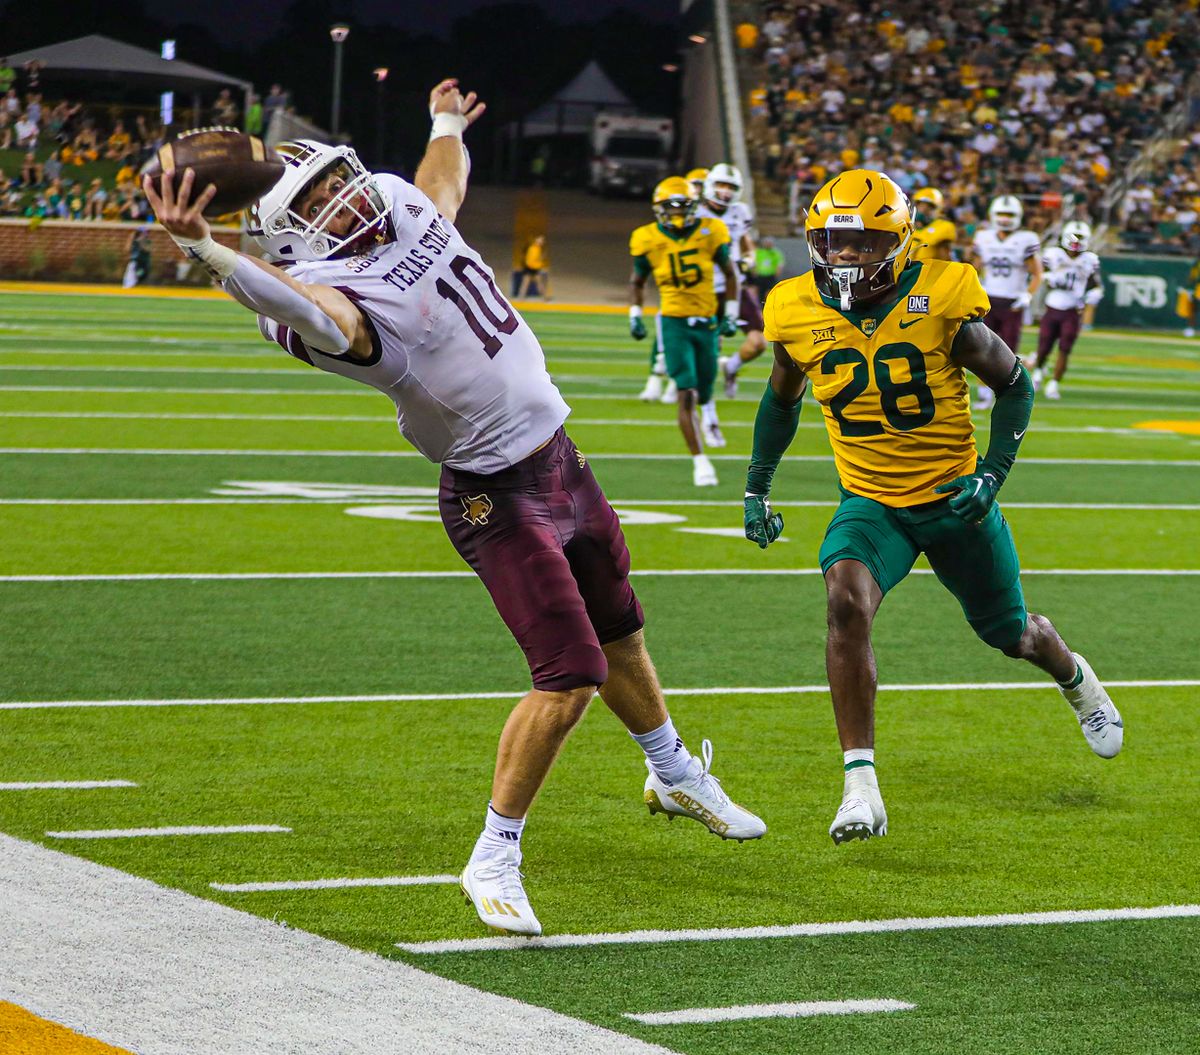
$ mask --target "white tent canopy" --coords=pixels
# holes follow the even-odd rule
[[[570,134],[585,134],[591,131],[594,115],[599,112],[631,113],[636,111],[635,105],[612,81],[594,59],[550,100],[510,126],[510,134],[516,133],[524,137]]]

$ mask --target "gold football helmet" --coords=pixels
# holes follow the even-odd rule
[[[698,199],[702,197],[705,182],[709,174],[709,169],[700,167],[690,170],[684,177],[692,188],[695,195]]]
[[[915,227],[922,227],[927,226],[941,217],[944,206],[944,196],[940,190],[932,187],[924,187],[914,193],[911,198],[913,213],[913,223]]]
[[[845,171],[829,180],[816,194],[806,216],[805,229],[817,288],[824,297],[838,301],[843,312],[881,300],[895,288],[909,260],[913,228],[907,199],[900,187],[882,172],[858,169]]]
[[[670,177],[657,184],[652,197],[652,206],[655,217],[661,226],[678,230],[684,230],[693,224],[699,203],[687,180],[681,177]]]

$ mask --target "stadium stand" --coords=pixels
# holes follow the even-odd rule
[[[1070,4],[994,2],[950,10],[916,0],[732,4],[744,88],[748,85],[748,136],[754,168],[761,179],[760,216],[769,214],[768,196],[787,202],[787,219],[794,228],[800,205],[828,176],[844,168],[866,165],[884,169],[908,191],[930,184],[945,191],[950,216],[969,239],[996,193],[1016,193],[1026,204],[1027,224],[1040,231],[1062,218],[1130,219],[1129,239],[1149,233],[1154,244],[1185,253],[1195,240],[1197,146],[1167,143],[1167,159],[1140,182],[1124,178],[1165,135],[1185,124],[1200,53],[1200,18],[1191,2],[1148,4],[1088,0]]]

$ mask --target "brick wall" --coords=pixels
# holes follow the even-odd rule
[[[0,279],[51,279],[98,282],[119,282],[127,265],[129,240],[137,225],[125,223],[52,220],[2,219],[0,223]],[[150,229],[151,273],[150,282],[157,284],[176,284],[176,264],[182,260],[180,252],[163,229],[155,225]],[[241,240],[241,232],[235,228],[213,228],[214,239],[236,250]],[[207,276],[199,268],[193,268],[190,281],[195,284],[208,284]]]

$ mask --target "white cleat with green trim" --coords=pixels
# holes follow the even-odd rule
[[[659,778],[647,762],[647,767],[650,771],[644,786],[644,801],[651,814],[663,813],[669,821],[678,815],[699,821],[720,838],[741,841],[761,838],[768,828],[760,818],[731,800],[716,777],[710,773],[713,752],[711,742],[707,739],[702,742],[702,758],[692,757],[688,765],[688,777],[675,783],[668,783]]]
[[[866,840],[874,836],[885,836],[887,832],[887,816],[879,790],[861,782],[845,790],[843,800],[829,829],[829,833],[835,844],[856,840]]]
[[[1095,754],[1110,759],[1120,752],[1123,744],[1123,721],[1119,712],[1087,661],[1080,655],[1072,653],[1084,677],[1077,687],[1068,689],[1058,686],[1061,693],[1074,710],[1086,740]]]

